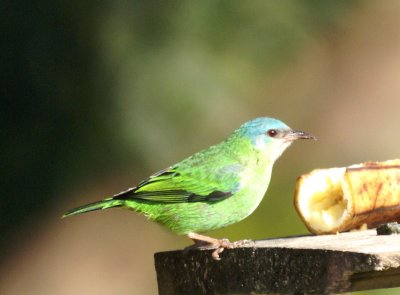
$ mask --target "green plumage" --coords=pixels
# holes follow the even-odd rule
[[[244,124],[222,143],[212,146],[189,157],[180,162],[151,176],[134,187],[111,198],[67,211],[63,217],[96,210],[114,207],[123,207],[144,214],[151,220],[158,222],[178,234],[199,233],[223,227],[242,220],[254,211],[262,199],[267,189],[270,179],[272,167],[275,161],[294,139],[301,138],[311,138],[307,133],[297,132],[298,137],[292,136],[295,132],[279,120],[268,118],[258,118]]]

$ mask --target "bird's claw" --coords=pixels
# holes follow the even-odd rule
[[[192,249],[214,249],[211,256],[215,260],[222,260],[219,256],[225,249],[232,249],[245,246],[253,246],[254,242],[250,240],[239,240],[231,243],[228,239],[217,239],[201,235],[195,233],[191,233],[187,236],[192,239],[196,244],[189,246],[184,249],[184,253]]]
[[[220,242],[216,249],[213,251],[212,255],[211,255],[214,260],[221,260],[221,257],[220,259],[219,254],[223,252],[225,248],[226,249],[232,249],[245,246],[252,246],[254,245],[254,241],[250,240],[240,240],[233,242],[231,242],[227,239],[219,239],[221,240],[217,240]]]
[[[224,251],[225,248],[223,247],[219,247],[217,248],[213,251],[211,255],[213,259],[214,260],[218,261],[222,259],[219,256],[220,253]]]

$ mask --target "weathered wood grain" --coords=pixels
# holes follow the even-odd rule
[[[335,235],[292,237],[255,241],[253,245],[225,251],[220,254],[222,261],[216,261],[211,258],[211,250],[193,250],[186,253],[179,251],[164,252],[155,254],[155,263],[157,274],[159,294],[163,295],[176,294],[266,294],[277,293],[304,294],[321,294],[340,293],[359,290],[395,287],[400,286],[400,235],[377,236],[375,230],[369,230]]]

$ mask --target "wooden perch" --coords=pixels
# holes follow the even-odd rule
[[[262,294],[269,293],[322,294],[339,293],[371,289],[396,287],[400,285],[400,235],[377,235],[375,230],[363,231],[320,236],[302,236],[255,241],[253,246],[239,248],[224,251],[220,256],[222,260],[217,262],[211,258],[211,250],[176,251],[156,253],[155,257],[159,294],[164,295],[177,294]]]

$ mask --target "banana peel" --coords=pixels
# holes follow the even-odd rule
[[[318,169],[299,177],[296,184],[294,203],[296,210],[309,231],[315,234],[329,234],[358,229],[363,227],[372,228],[387,222],[400,221],[400,159],[381,162],[368,162],[347,167],[324,169]]]

